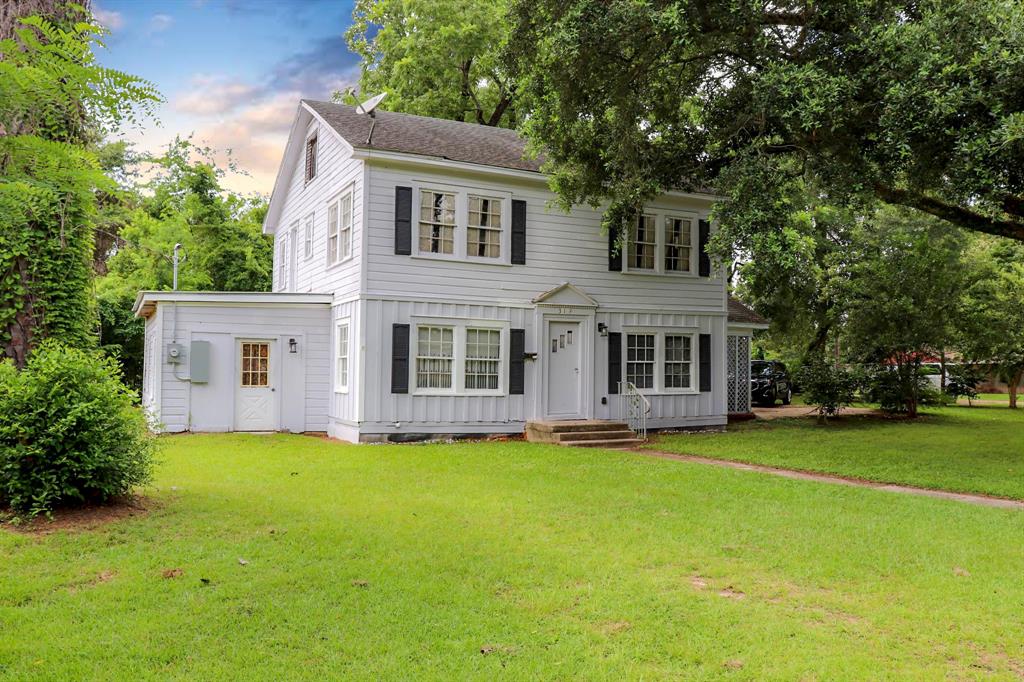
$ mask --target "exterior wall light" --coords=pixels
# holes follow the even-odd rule
[[[297,340],[294,338],[290,338],[288,342],[289,348],[289,354],[293,354],[297,353]]]

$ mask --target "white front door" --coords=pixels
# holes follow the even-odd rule
[[[237,370],[235,386],[235,431],[271,431],[278,430],[278,416],[276,406],[276,390],[272,368],[275,361],[276,343],[272,340],[238,340],[237,345]]]
[[[547,365],[547,416],[553,418],[572,419],[583,418],[582,409],[582,353],[583,341],[580,337],[580,322],[561,322],[551,321],[548,326],[548,337],[546,341]]]

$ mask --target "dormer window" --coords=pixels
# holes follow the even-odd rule
[[[315,134],[306,140],[305,151],[305,182],[307,183],[315,178],[317,170],[317,135]]]

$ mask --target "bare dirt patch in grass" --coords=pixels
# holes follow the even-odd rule
[[[0,519],[7,519],[0,527],[8,531],[26,535],[43,536],[62,531],[75,532],[95,530],[108,524],[125,519],[146,515],[156,507],[156,503],[150,499],[139,496],[113,501],[107,504],[58,509],[53,514],[51,518],[40,516],[29,520],[13,521],[18,517],[9,511],[0,515]]]

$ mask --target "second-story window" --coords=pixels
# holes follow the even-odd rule
[[[353,220],[353,194],[351,189],[344,192],[332,201],[328,206],[327,214],[328,224],[327,254],[328,266],[347,260],[352,254]]]
[[[307,216],[304,224],[303,243],[303,250],[304,258],[308,260],[312,257],[313,253],[314,223],[314,217],[312,213]]]
[[[469,195],[468,199],[467,246],[467,255],[475,257],[499,258],[501,254],[502,201],[499,199]]]
[[[666,217],[665,222],[665,245],[664,268],[666,272],[689,272],[691,268],[690,263],[690,253],[692,230],[692,221],[688,219],[672,217]]]
[[[317,168],[317,135],[315,134],[306,140],[305,153],[305,182],[308,183],[316,176]]]
[[[421,194],[419,226],[419,251],[423,253],[446,254],[454,254],[454,238],[456,222],[455,215],[455,194],[428,190],[422,190]]]
[[[649,215],[639,215],[633,226],[630,237],[629,249],[630,269],[647,270],[655,270],[655,254],[657,246],[657,231],[655,226],[656,220],[655,216]]]

